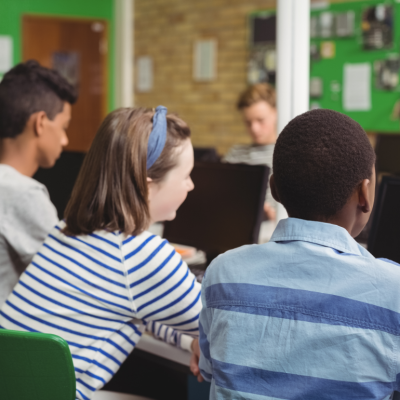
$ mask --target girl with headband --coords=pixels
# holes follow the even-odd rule
[[[108,115],[102,124],[85,159],[66,210],[64,219],[51,232],[1,309],[0,314],[0,328],[15,330],[52,333],[63,337],[69,344],[76,372],[77,398],[84,400],[95,398],[94,393],[108,382],[138,342],[147,325],[160,337],[185,349],[199,345],[189,335],[198,336],[198,318],[201,307],[200,287],[186,265],[168,242],[146,230],[152,222],[174,219],[176,211],[194,186],[190,177],[194,162],[189,127],[178,117],[167,113],[167,108],[160,106],[154,111],[146,109],[119,109]]]

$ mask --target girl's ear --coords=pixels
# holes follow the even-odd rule
[[[157,189],[156,185],[154,185],[153,180],[151,178],[147,177],[148,193],[148,200],[150,201],[155,198],[154,197],[157,191],[156,189]]]

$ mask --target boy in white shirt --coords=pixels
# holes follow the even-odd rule
[[[0,84],[0,306],[17,283],[19,277],[38,250],[50,230],[58,221],[56,209],[51,202],[46,187],[32,178],[39,167],[48,168],[52,167],[60,155],[63,147],[69,143],[66,132],[71,116],[71,105],[75,103],[77,96],[76,89],[55,71],[41,66],[35,61],[31,60],[24,63],[19,64],[6,73]]]

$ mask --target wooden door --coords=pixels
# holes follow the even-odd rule
[[[72,120],[68,130],[69,144],[65,150],[86,152],[89,148],[97,130],[107,111],[107,25],[106,21],[101,20],[75,19],[35,16],[28,15],[23,17],[23,60],[35,59],[43,66],[56,69],[73,84],[78,87],[79,95],[78,101],[72,108]]]

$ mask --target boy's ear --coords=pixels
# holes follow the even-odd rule
[[[372,182],[368,179],[364,179],[359,187],[358,192],[358,206],[360,210],[364,213],[368,213],[372,210],[372,206],[369,196],[370,198],[370,192],[369,187],[371,183]]]
[[[281,203],[276,187],[274,179],[274,175],[272,174],[270,178],[270,187],[272,196],[277,202]]]
[[[40,136],[43,134],[44,128],[45,119],[47,119],[47,115],[44,111],[40,111],[31,115],[32,121],[32,125],[34,132],[36,136]]]

